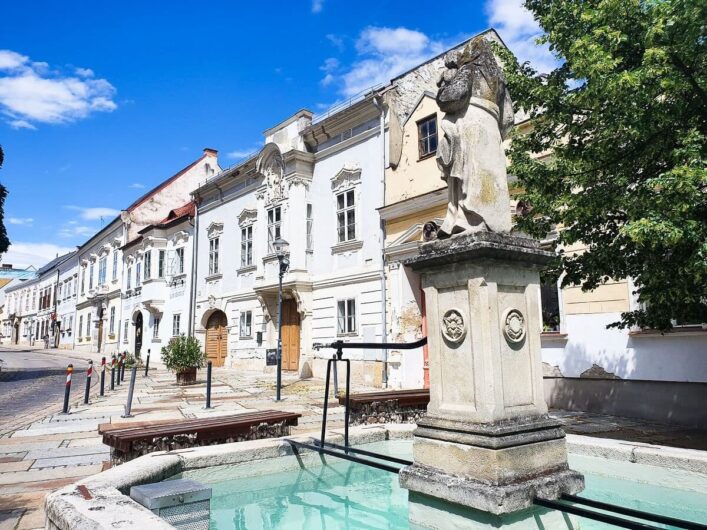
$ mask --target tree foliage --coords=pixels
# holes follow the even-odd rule
[[[4,205],[5,199],[7,195],[7,191],[4,186],[0,185],[0,254],[6,252],[9,247],[10,243],[7,234],[4,222]],[[1,169],[4,161],[4,153],[1,145],[0,147],[0,167]]]
[[[707,322],[707,80],[707,2],[690,0],[525,0],[525,4],[545,31],[540,43],[548,44],[560,65],[548,74],[541,75],[528,64],[521,64],[508,52],[500,51],[512,97],[531,116],[532,132],[512,138],[510,173],[518,176],[530,214],[518,218],[519,228],[540,238],[559,226],[557,245],[560,251],[552,272],[563,279],[563,285],[579,285],[589,291],[612,279],[631,278],[641,308],[623,313],[616,327],[637,326],[668,330],[673,319],[684,322]],[[550,159],[539,162],[536,155],[552,151]],[[562,252],[564,248],[584,248],[583,252]]]

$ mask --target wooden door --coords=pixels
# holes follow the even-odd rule
[[[282,330],[282,368],[286,370],[298,371],[299,367],[300,339],[300,318],[295,300],[288,299],[283,301]]]
[[[223,312],[217,311],[210,316],[207,322],[206,351],[208,359],[211,360],[214,367],[220,367],[224,365],[227,352],[227,317]]]

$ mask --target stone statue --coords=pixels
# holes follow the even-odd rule
[[[437,234],[441,240],[456,234],[466,234],[484,231],[507,233],[511,231],[511,219],[505,155],[502,143],[514,123],[512,104],[503,74],[497,63],[489,43],[482,37],[477,37],[462,51],[452,51],[445,56],[445,69],[437,84],[439,88],[436,99],[440,109],[445,113],[441,123],[441,132],[437,154],[437,163],[448,186],[448,210],[444,221]]]

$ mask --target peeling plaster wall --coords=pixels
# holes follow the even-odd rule
[[[130,242],[137,237],[140,230],[151,224],[155,224],[164,219],[171,210],[184,205],[189,202],[191,192],[207,179],[220,170],[216,157],[204,156],[189,170],[141,204],[135,207],[130,213],[131,224],[129,224],[126,242]]]

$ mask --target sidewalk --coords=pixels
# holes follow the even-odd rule
[[[72,392],[72,406],[69,415],[62,415],[57,411],[46,411],[36,418],[18,418],[13,425],[0,426],[5,435],[0,435],[0,530],[20,530],[44,528],[43,500],[47,493],[76,481],[81,477],[99,473],[109,458],[109,451],[96,431],[100,423],[210,417],[262,409],[279,409],[302,414],[298,427],[293,428],[293,434],[318,430],[322,413],[324,385],[321,380],[298,380],[295,375],[283,374],[283,400],[275,403],[275,374],[252,373],[220,368],[215,370],[212,388],[212,410],[205,410],[205,369],[199,372],[199,382],[195,385],[177,388],[174,375],[164,370],[150,370],[150,376],[144,377],[142,369],[138,371],[132,409],[133,419],[122,418],[131,373],[126,371],[125,382],[113,392],[109,391],[110,371],[107,371],[106,397],[97,397],[98,387],[94,385],[90,405],[82,405],[82,391]],[[333,428],[343,425],[343,407],[332,407],[327,414]],[[356,391],[367,391],[372,389],[357,387]],[[98,371],[96,380],[101,379]]]
[[[293,428],[293,433],[319,432],[325,383],[319,379],[298,380],[296,375],[283,373],[283,401],[275,402],[275,375],[219,368],[214,370],[211,410],[205,410],[205,369],[199,372],[199,383],[185,387],[176,387],[174,374],[161,369],[151,369],[148,378],[141,369],[137,375],[131,419],[122,418],[131,373],[126,372],[125,382],[110,392],[110,370],[107,371],[106,397],[97,397],[98,387],[94,386],[90,405],[82,405],[83,390],[72,392],[72,407],[69,415],[59,414],[60,404],[53,410],[45,410],[33,418],[16,418],[13,424],[0,425],[0,530],[22,530],[44,528],[43,500],[46,494],[86,476],[100,472],[109,458],[109,451],[96,431],[100,423],[210,417],[262,409],[279,409],[302,414],[298,427]],[[707,447],[707,430],[685,429],[638,420],[583,413],[556,411],[551,414],[561,420],[567,432],[606,438],[614,438],[698,449]],[[343,425],[343,407],[334,406],[328,410],[328,422],[334,429]],[[352,392],[370,391],[375,389],[354,386]],[[96,382],[101,378],[98,369]]]

